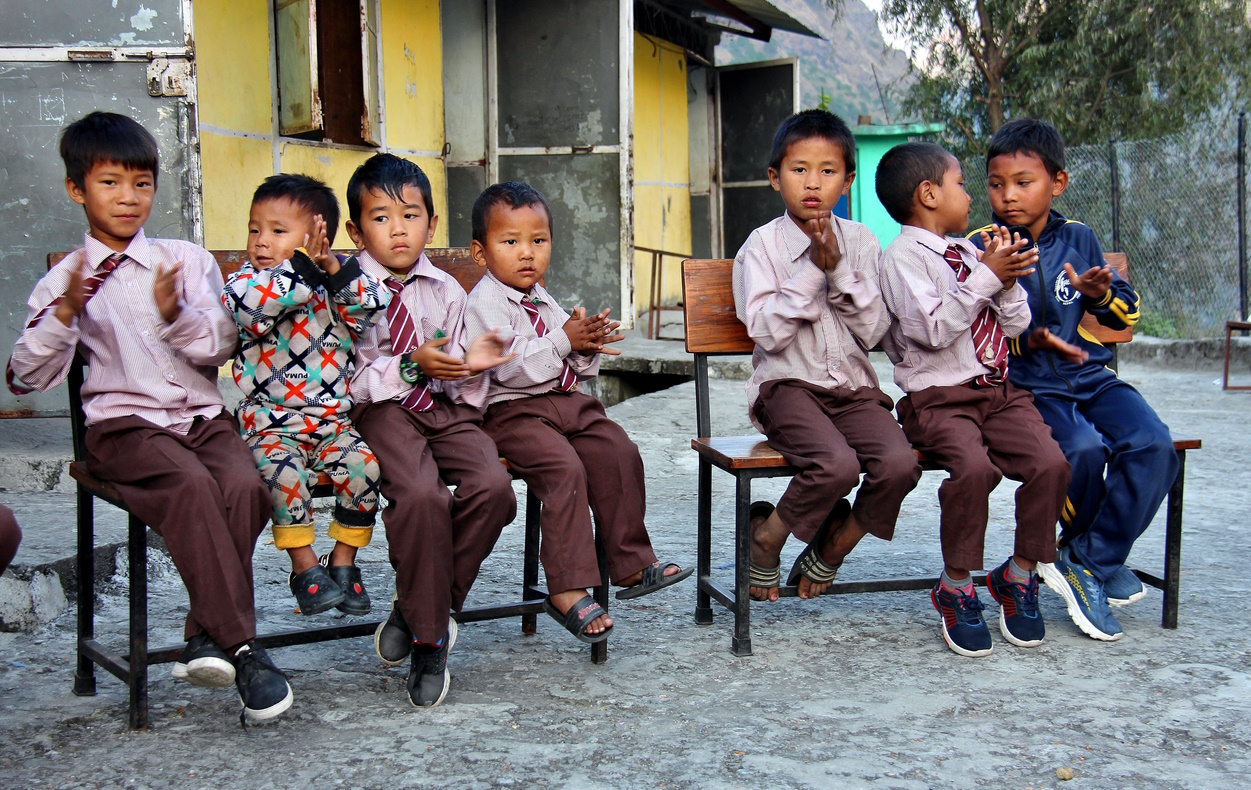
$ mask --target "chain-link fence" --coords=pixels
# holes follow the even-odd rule
[[[1165,338],[1197,338],[1223,335],[1225,321],[1239,317],[1238,128],[1237,114],[1231,113],[1226,120],[1196,126],[1184,132],[1156,139],[1070,147],[1066,152],[1069,187],[1055,203],[1056,210],[1093,228],[1106,251],[1120,250],[1129,254],[1131,282],[1141,297],[1141,318],[1136,331]],[[962,162],[966,187],[973,199],[971,228],[988,223],[991,211],[986,193],[985,161],[981,158]]]

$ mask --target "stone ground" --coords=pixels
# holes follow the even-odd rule
[[[74,609],[28,633],[0,633],[0,787],[379,787],[384,786],[701,787],[1240,787],[1251,773],[1251,671],[1244,604],[1251,548],[1243,530],[1251,505],[1247,422],[1251,417],[1251,393],[1221,393],[1215,368],[1194,372],[1126,365],[1123,375],[1143,391],[1175,431],[1202,436],[1205,449],[1189,454],[1180,628],[1160,629],[1160,592],[1118,614],[1127,634],[1119,643],[1098,643],[1079,634],[1052,593],[1041,594],[1048,641],[1035,651],[1013,648],[994,631],[995,653],[984,659],[959,658],[944,646],[926,593],[884,593],[754,605],[752,657],[736,658],[729,653],[731,618],[718,607],[711,627],[693,624],[693,583],[611,608],[617,620],[607,665],[591,665],[586,649],[549,618],[540,617],[537,636],[523,637],[515,620],[466,625],[451,656],[452,689],[444,706],[422,712],[409,707],[404,692],[405,670],[382,667],[368,638],[277,650],[272,655],[289,674],[297,698],[291,711],[273,724],[241,730],[234,691],[199,689],[171,680],[167,666],[153,667],[151,731],[133,734],[125,728],[125,687],[101,671],[98,697],[72,696]],[[618,404],[610,412],[638,442],[648,466],[649,526],[661,557],[694,564],[696,518],[693,385],[687,384]],[[928,473],[906,502],[894,543],[866,542],[844,566],[843,578],[938,573],[936,473]],[[53,492],[0,491],[0,501],[16,509],[28,536],[22,552],[55,552],[55,534],[72,541],[73,497],[53,480]],[[152,644],[177,642],[187,598],[166,556],[152,552]],[[257,554],[258,614],[266,631],[304,622],[292,612],[283,557],[262,545]],[[508,528],[473,592],[470,603],[517,597],[522,533],[519,522]],[[120,645],[126,622],[124,553],[117,574],[99,591],[98,636]],[[713,380],[715,431],[748,431],[741,381]],[[714,566],[728,576],[731,562],[731,478],[716,472]],[[994,496],[987,562],[998,563],[1011,547],[1011,486],[1006,482]],[[380,603],[392,586],[382,539],[362,553],[365,580]],[[1163,515],[1138,544],[1131,562],[1158,572],[1163,552]],[[762,481],[755,494],[776,498],[785,481]],[[787,567],[801,547],[792,542],[782,557]],[[6,456],[23,442],[6,437]]]

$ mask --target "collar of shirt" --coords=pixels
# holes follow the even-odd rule
[[[497,278],[489,270],[484,274],[484,278],[491,282],[512,302],[519,305],[523,301],[527,300],[534,304],[544,304],[549,301],[546,293],[539,284],[533,286],[529,292],[523,292],[511,286],[505,284]]]
[[[153,265],[153,257],[151,248],[142,228],[138,233],[134,236],[122,254],[146,268],[151,269]],[[99,268],[102,263],[117,252],[95,238],[88,232],[84,237],[83,255],[87,263],[95,270]]]
[[[414,266],[403,276],[394,273],[378,262],[365,250],[360,250],[355,254],[362,270],[384,281],[390,278],[400,278],[406,286],[415,277],[425,277],[442,281],[444,275],[438,268],[434,266],[423,252]]]
[[[812,242],[811,238],[795,221],[789,214],[784,214],[779,220],[779,236],[784,251],[789,261],[795,262],[809,252]]]
[[[970,259],[976,261],[975,247],[966,239],[954,237],[942,237],[925,229],[905,224],[901,229],[900,235],[908,239],[914,240],[940,256],[944,256],[948,246],[953,245],[960,249],[966,265],[970,265]]]

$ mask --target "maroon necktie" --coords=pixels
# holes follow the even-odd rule
[[[102,262],[95,273],[82,281],[84,306],[98,290],[104,281],[127,257],[124,253],[114,253]],[[6,367],[6,382],[10,391],[17,395],[23,395],[34,391],[18,383],[10,359]],[[39,323],[40,320],[53,311],[66,299],[63,293],[41,310],[27,323],[25,329],[29,329]]]
[[[980,375],[973,380],[977,386],[990,386],[1002,383],[1007,379],[1008,353],[1005,336],[999,323],[990,307],[985,307],[971,326],[971,331],[978,361],[986,366],[995,369],[993,373]],[[949,245],[943,257],[956,273],[958,282],[963,283],[968,278],[969,268],[964,263],[956,245]]]
[[[406,355],[419,345],[416,326],[409,311],[402,303],[401,294],[405,286],[403,281],[395,277],[387,277],[385,283],[393,295],[387,310],[387,318],[393,354],[397,356]],[[401,405],[414,412],[427,412],[433,410],[436,405],[427,383],[416,384],[412,390],[399,401]]]
[[[543,337],[548,334],[548,330],[537,308],[538,301],[529,299],[523,297],[520,304],[528,315],[538,337]],[[568,362],[564,362],[558,383],[555,389],[562,392],[570,392],[576,388],[576,377]]]

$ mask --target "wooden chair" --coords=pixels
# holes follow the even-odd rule
[[[147,637],[147,525],[127,510],[115,486],[91,475],[85,465],[85,422],[81,394],[87,364],[77,355],[67,375],[74,457],[68,471],[77,484],[77,659],[73,691],[78,696],[93,696],[96,692],[95,668],[99,666],[129,686],[129,727],[139,731],[148,727],[148,667],[178,660],[185,645],[179,644],[150,649]],[[128,513],[129,632],[127,652],[110,651],[95,635],[94,499],[100,499]],[[454,617],[460,623],[520,616],[523,634],[534,634],[547,590],[538,583],[541,503],[531,490],[527,490],[525,509],[525,540],[521,601],[464,609]],[[308,627],[258,635],[257,640],[267,649],[372,635],[381,621],[373,619],[346,625]],[[426,249],[433,264],[453,275],[468,292],[484,272],[471,261],[466,248]],[[605,554],[597,534],[596,544],[601,582],[593,591],[595,599],[607,612],[609,600],[609,581]],[[244,251],[214,251],[224,277],[238,270],[247,257]],[[326,475],[320,475],[312,493],[317,498],[333,496],[333,488]],[[607,662],[607,641],[590,645],[591,661],[597,664]],[[69,253],[49,254],[49,269]]]
[[[713,623],[712,599],[735,613],[731,650],[737,656],[751,655],[749,576],[748,571],[751,537],[749,515],[752,481],[760,478],[789,477],[797,473],[759,434],[740,436],[713,436],[709,402],[708,357],[751,354],[755,345],[736,315],[732,289],[732,260],[687,260],[682,263],[687,351],[695,355],[697,436],[690,444],[699,455],[697,501],[697,593],[695,620],[702,625]],[[1168,497],[1165,558],[1163,578],[1135,569],[1140,579],[1164,592],[1162,627],[1176,629],[1179,589],[1182,512],[1186,450],[1201,448],[1200,439],[1174,435],[1174,444],[1181,463]],[[712,471],[714,467],[735,477],[735,555],[733,588],[725,586],[712,577],[711,558],[712,524]],[[835,581],[826,594],[919,590],[931,589],[936,577]],[[1111,331],[1086,316],[1082,325],[1105,345],[1128,341],[1133,336],[1129,330]],[[1126,257],[1115,252],[1106,257],[1127,280]],[[918,454],[924,471],[943,471]],[[781,586],[780,596],[797,596],[797,587]],[[974,582],[984,585],[985,573],[973,574]]]

